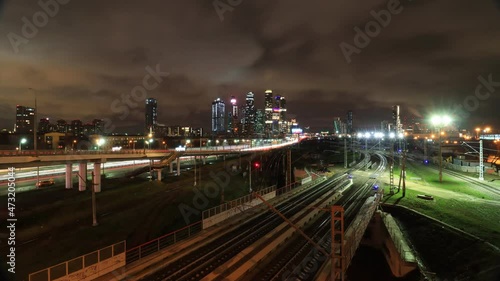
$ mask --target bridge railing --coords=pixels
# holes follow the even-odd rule
[[[30,274],[29,273],[28,281],[48,281],[71,280],[81,280],[80,276],[85,276],[89,278],[96,278],[112,271],[121,266],[125,265],[125,260],[123,256],[126,248],[126,243],[123,241],[112,245],[59,264]]]
[[[211,217],[231,209],[245,204],[250,202],[256,198],[253,194],[249,194],[244,196],[212,208],[207,210],[203,211],[202,219],[204,220]],[[262,189],[256,192],[257,193],[262,196],[276,190],[276,186],[274,185],[263,189]]]
[[[175,231],[167,234],[143,244],[130,249],[126,251],[126,264],[134,262],[158,252],[163,249],[176,243],[180,241],[188,238],[196,234],[202,230],[202,226],[201,221],[195,223]]]
[[[0,156],[36,156],[36,155],[40,156],[63,155],[89,155],[112,154],[144,154],[144,152],[148,153],[164,153],[171,152],[174,150],[122,150],[118,151],[106,150],[38,150],[35,152],[34,150],[18,151],[4,150],[0,150]]]

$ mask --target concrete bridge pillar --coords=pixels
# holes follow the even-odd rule
[[[94,164],[94,178],[93,187],[95,192],[101,192],[101,163],[97,162],[95,163]]]
[[[206,158],[208,157],[204,156],[202,158],[202,164],[205,165],[206,165]]]
[[[65,188],[68,189],[72,189],[73,185],[72,176],[72,163],[68,163],[66,164],[65,179]]]
[[[169,170],[170,168],[169,172],[172,173],[173,173],[173,161],[171,161],[169,165]]]
[[[160,181],[162,180],[162,169],[158,169],[156,170],[157,172],[157,180]]]
[[[79,165],[78,175],[79,181],[79,191],[85,191],[86,189],[87,171],[87,163],[85,162],[80,162]]]
[[[176,165],[177,169],[177,176],[180,176],[180,158],[177,158],[177,167]]]

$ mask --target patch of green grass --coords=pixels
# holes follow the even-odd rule
[[[497,211],[499,206],[479,201],[465,201],[453,199],[446,199],[438,196],[434,196],[434,200],[426,200],[417,198],[418,191],[407,189],[405,198],[401,198],[401,192],[391,196],[388,193],[384,195],[384,202],[388,204],[396,204],[408,207],[423,213],[429,216],[479,237],[499,247],[500,247],[500,212]]]
[[[407,181],[412,181],[418,183],[435,187],[472,196],[477,198],[493,200],[495,197],[482,189],[477,188],[470,183],[460,180],[448,175],[443,174],[442,178],[442,182],[439,182],[439,173],[437,170],[421,165],[409,162],[406,168],[406,176]],[[395,168],[394,170],[395,180],[399,180],[400,168]],[[415,180],[415,178],[420,178],[420,180]]]

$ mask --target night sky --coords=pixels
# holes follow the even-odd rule
[[[375,19],[370,11],[386,10],[392,0],[311,1],[295,0],[218,0],[220,10],[230,2],[237,5],[224,12],[217,12],[213,0],[203,1],[58,0],[66,3],[28,40],[23,34],[23,16],[33,23],[33,13],[42,10],[37,0],[21,1],[0,1],[0,127],[13,129],[16,104],[34,106],[34,95],[28,88],[36,88],[40,117],[89,120],[96,118],[110,118],[117,132],[142,130],[144,123],[144,103],[132,100],[129,115],[116,109],[123,105],[121,96],[129,95],[134,87],[142,85],[148,66],[170,74],[146,94],[159,100],[159,122],[168,125],[189,125],[209,128],[211,103],[217,96],[228,100],[234,94],[241,102],[248,91],[255,92],[257,108],[264,108],[264,90],[269,89],[286,97],[290,116],[297,118],[301,125],[316,128],[331,128],[334,116],[345,118],[347,110],[353,109],[355,117],[355,127],[379,127],[382,120],[391,120],[391,105],[400,104],[404,115],[424,118],[435,112],[452,112],[455,106],[473,99],[479,76],[499,82],[491,88],[496,91],[486,98],[487,87],[482,87],[483,99],[469,107],[470,118],[461,117],[456,120],[461,126],[490,125],[500,128],[500,20],[499,1],[442,0],[438,1],[417,0],[400,2],[399,13],[391,15],[391,20],[368,44],[350,56],[351,63],[347,62],[340,47],[342,41],[354,47],[355,27],[365,30],[366,23]],[[11,43],[12,37],[18,39],[16,48]]]

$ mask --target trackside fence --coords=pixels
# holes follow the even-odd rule
[[[76,280],[83,281],[92,280],[100,276],[104,275],[125,265],[125,258],[126,242],[123,241],[107,247],[62,263],[36,272],[29,275],[29,281],[57,281]]]

